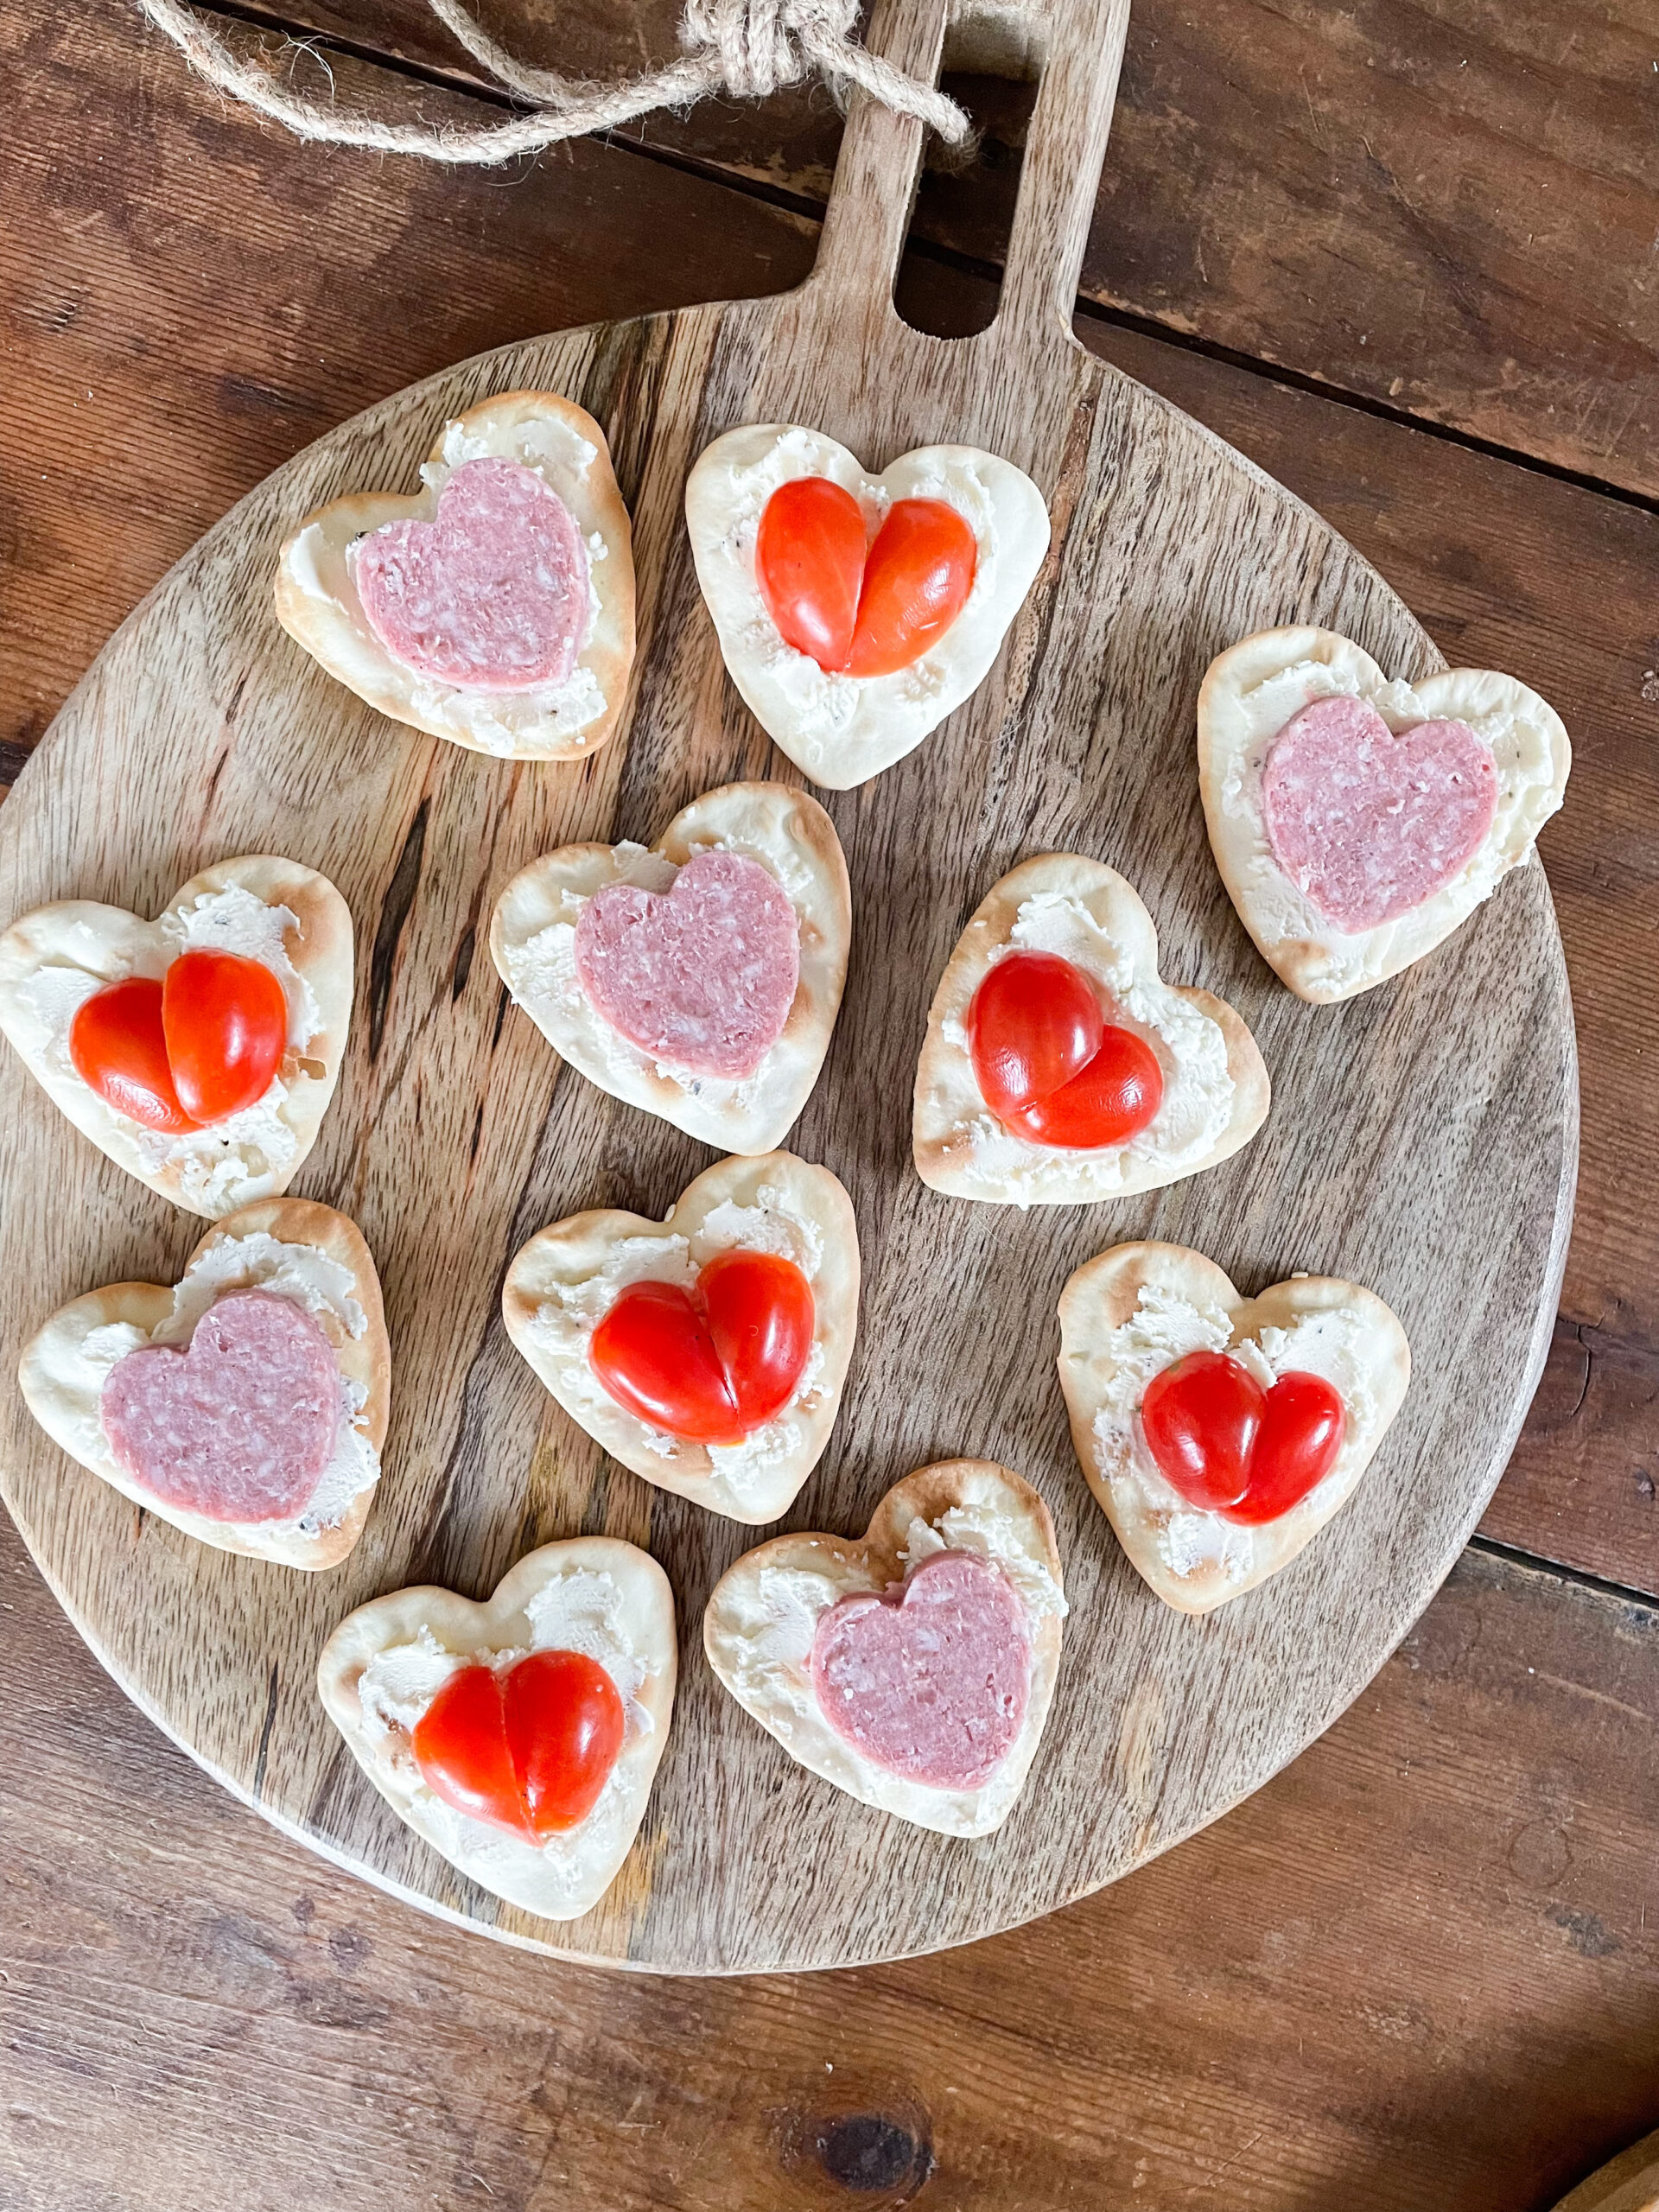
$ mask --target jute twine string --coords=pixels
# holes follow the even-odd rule
[[[859,85],[899,114],[920,119],[953,146],[969,138],[969,118],[955,102],[868,51],[852,38],[858,0],[687,0],[680,26],[681,57],[657,72],[612,86],[572,79],[515,60],[456,0],[426,0],[432,12],[501,86],[531,105],[531,111],[493,124],[474,128],[392,122],[313,101],[289,89],[257,62],[238,57],[193,10],[175,0],[137,0],[145,16],[179,47],[194,69],[216,87],[306,140],[421,157],[453,165],[495,165],[569,138],[614,128],[658,108],[684,105],[712,92],[758,99],[817,73],[833,84]]]

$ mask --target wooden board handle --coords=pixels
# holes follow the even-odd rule
[[[1050,54],[1033,111],[1006,264],[997,327],[1015,350],[1051,344],[1056,318],[1068,334],[1109,129],[1128,27],[1130,0],[1056,0]]]
[[[893,318],[892,293],[915,194],[924,125],[897,114],[861,89],[851,98],[817,260],[807,287],[826,302],[833,296],[837,310],[880,320]],[[937,79],[948,12],[948,0],[877,0],[865,34],[868,49],[931,86]]]

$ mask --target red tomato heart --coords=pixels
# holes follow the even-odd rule
[[[756,574],[769,610],[785,641],[826,670],[868,678],[910,666],[954,623],[969,594],[976,568],[977,545],[970,527],[957,510],[940,499],[912,499],[895,502],[867,551],[863,512],[850,493],[827,478],[792,479],[773,492],[762,515],[756,543]]]
[[[772,1418],[787,1403],[806,1365],[813,1341],[815,1310],[811,1290],[798,1267],[773,1255],[739,1251],[721,1254],[702,1269],[691,1292],[661,1281],[639,1281],[625,1288],[594,1332],[588,1357],[598,1378],[613,1400],[645,1423],[690,1441],[720,1445],[739,1441]]]
[[[1341,1396],[1327,1381],[1304,1370],[1285,1373],[1265,1392],[1241,1363],[1220,1352],[1200,1351],[1191,1354],[1155,1376],[1144,1394],[1140,1417],[1147,1445],[1162,1473],[1190,1503],[1238,1523],[1257,1525],[1275,1520],[1300,1501],[1331,1470],[1341,1446],[1346,1421]]]
[[[68,1046],[72,1065],[82,1079],[116,1111],[150,1129],[178,1135],[194,1126],[179,1100],[167,1052],[162,1018],[163,990],[161,982],[134,977],[98,991],[78,1008],[70,1026]]]
[[[1033,1142],[1088,1150],[1122,1143],[1149,1124],[1162,1102],[1164,1076],[1154,1052],[1135,1032],[1105,1022],[1095,988],[1081,969],[1054,954],[1016,950],[996,963],[981,982],[969,1006],[966,1025],[976,1077],[986,1102],[999,1122]]]
[[[607,1671],[591,1657],[572,1650],[534,1652],[502,1675],[484,1664],[463,1668],[444,1684],[413,1731],[412,1747],[423,1777],[436,1796],[464,1815],[535,1840],[578,1825],[593,1808],[621,1751],[626,1716],[620,1693]]]
[[[69,1057],[84,1081],[117,1110],[151,1128],[173,1135],[226,1119],[263,1097],[280,1064],[287,1041],[288,1003],[279,979],[260,962],[215,950],[192,950],[172,962],[162,982],[137,977],[101,989],[79,1008],[69,1029]]]

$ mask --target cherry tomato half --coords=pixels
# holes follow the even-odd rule
[[[970,526],[955,507],[935,499],[908,499],[896,502],[884,520],[867,557],[850,651],[845,664],[848,672],[861,678],[888,675],[909,665],[932,646],[956,621],[971,590],[976,567],[976,542]]]
[[[851,650],[865,562],[866,531],[862,512],[852,494],[826,477],[790,479],[772,493],[761,518],[756,544],[756,575],[772,619],[786,643],[830,672],[844,669]]]
[[[168,1058],[181,1103],[191,1119],[204,1125],[219,1122],[256,1103],[270,1089],[287,1043],[288,1010],[285,993],[276,974],[261,962],[214,950],[188,950],[171,963],[163,984],[162,1021]]]
[[[1301,1370],[1284,1373],[1265,1392],[1241,1362],[1224,1354],[1200,1350],[1154,1376],[1143,1396],[1140,1419],[1148,1447],[1161,1472],[1189,1503],[1243,1525],[1261,1525],[1281,1518],[1328,1473],[1340,1449],[1346,1421],[1342,1396],[1328,1381]]]
[[[135,977],[98,991],[78,1008],[70,1026],[68,1048],[72,1064],[83,1080],[114,1109],[145,1127],[166,1134],[182,1134],[195,1125],[180,1101],[168,1058],[163,1026],[163,985],[158,981]]]
[[[1059,1147],[1092,1149],[1123,1143],[1153,1121],[1163,1098],[1163,1074],[1156,1055],[1139,1035],[1104,1020],[1095,988],[1080,968],[1054,954],[1015,950],[992,966],[970,1001],[966,1026],[976,1080],[988,1106],[1002,1124],[1032,1141]]]
[[[423,1779],[442,1800],[473,1818],[535,1840],[575,1827],[590,1813],[620,1751],[626,1732],[626,1713],[618,1688],[607,1670],[589,1656],[565,1649],[532,1653],[503,1674],[482,1664],[463,1668],[446,1681],[412,1732],[412,1747]]]

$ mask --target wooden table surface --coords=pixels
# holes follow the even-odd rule
[[[1561,920],[1580,1027],[1585,1124],[1579,1217],[1553,1355],[1516,1458],[1459,1567],[1385,1671],[1327,1737],[1235,1815],[1112,1891],[967,1951],[849,1974],[730,1982],[664,1982],[556,1966],[441,1927],[339,1875],[226,1796],[124,1703],[62,1620],[9,1528],[3,1542],[0,2202],[34,2212],[490,2207],[925,2207],[1541,2208],[1659,2119],[1659,1096],[1647,1008],[1659,963],[1659,22],[1638,0],[1138,0],[1078,315],[1085,341],[1225,435],[1329,517],[1398,586],[1452,659],[1508,668],[1551,696],[1573,732],[1574,784],[1541,846]],[[0,18],[8,219],[0,235],[7,422],[0,492],[0,771],[10,775],[111,628],[204,527],[282,459],[367,402],[477,349],[566,324],[785,287],[809,267],[837,118],[822,92],[704,107],[494,175],[297,146],[194,83],[129,7],[10,0]],[[226,23],[257,45],[277,20],[323,35],[281,67],[340,99],[455,119],[499,112],[416,0],[263,0]],[[991,131],[975,169],[925,181],[899,296],[925,327],[958,332],[988,315],[1025,95],[982,79],[963,88]],[[671,49],[673,8],[658,0],[498,0],[489,20],[531,58],[619,70]]]

